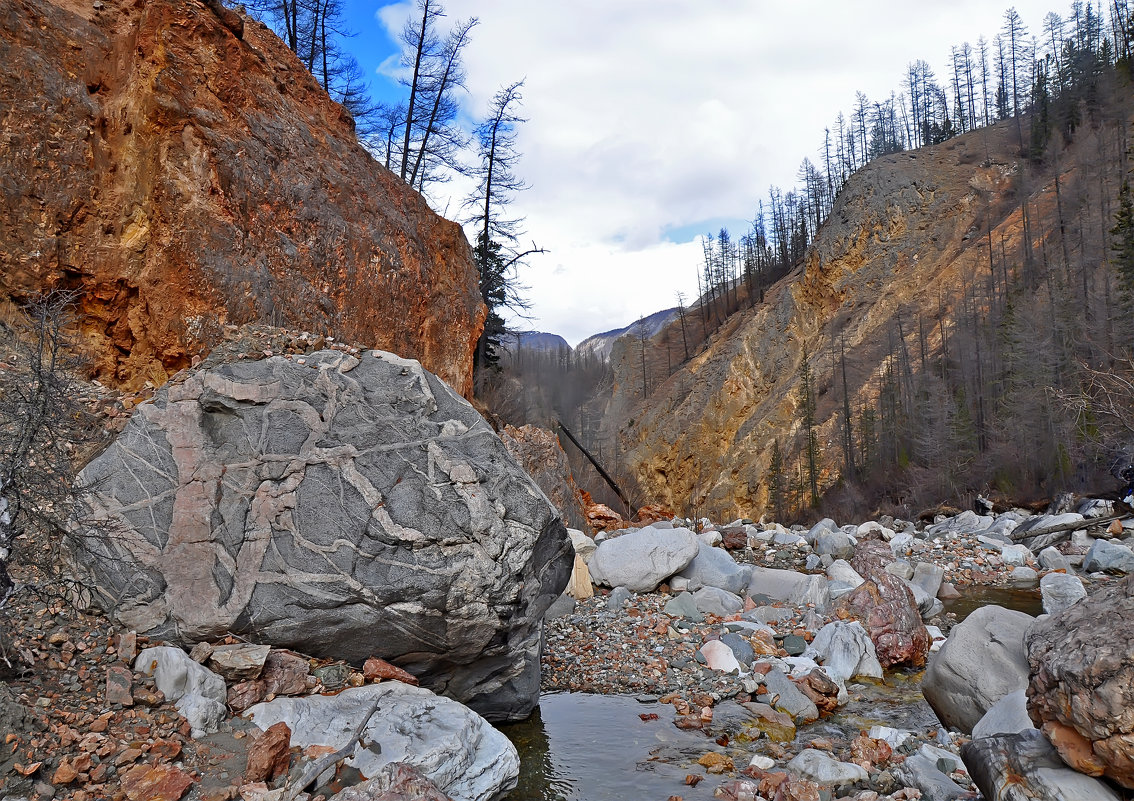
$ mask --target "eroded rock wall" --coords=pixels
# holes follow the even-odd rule
[[[879,382],[889,362],[907,364],[918,359],[918,337],[924,335],[930,354],[940,348],[942,318],[953,326],[964,288],[989,275],[987,221],[998,260],[1018,258],[1024,243],[1019,194],[1029,194],[1029,214],[1052,223],[1056,199],[1051,177],[1021,185],[1014,126],[1005,123],[932,147],[878,158],[849,179],[802,265],[769,290],[763,304],[733,315],[698,354],[654,390],[644,405],[633,381],[640,373],[638,349],[615,346],[612,358],[618,377],[609,407],[607,435],[620,444],[626,469],[634,474],[645,494],[685,514],[713,514],[726,519],[767,512],[767,476],[774,442],[778,439],[787,473],[796,476],[801,441],[799,402],[800,366],[806,352],[814,378],[823,488],[836,480],[841,462],[842,376],[836,372],[842,350],[853,356],[847,382],[853,412],[877,403]]]
[[[417,359],[467,397],[471,394],[472,355],[484,316],[470,249],[460,227],[433,214],[422,198],[374,161],[356,140],[350,115],[327,96],[286,46],[262,24],[243,17],[243,28],[224,21],[201,0],[12,0],[0,6],[0,299],[22,299],[37,290],[60,286],[80,290],[81,331],[95,358],[94,373],[102,382],[134,389],[148,381],[158,386],[214,341],[218,324],[260,322],[329,334]]]

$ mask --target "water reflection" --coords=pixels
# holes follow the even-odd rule
[[[960,588],[963,597],[944,603],[944,611],[954,613],[960,622],[977,609],[985,606],[994,605],[1023,612],[1036,617],[1043,613],[1041,594],[1038,587],[1020,588],[979,585]]]
[[[681,794],[687,801],[713,798],[712,792],[720,781],[705,781],[695,789],[683,784],[687,772],[702,772],[692,764],[714,744],[700,732],[681,732],[672,725],[673,707],[654,703],[641,704],[632,697],[566,693],[542,695],[539,707],[527,721],[498,727],[516,746],[521,758],[521,770],[517,788],[507,796],[508,801],[647,801]],[[642,721],[640,714],[659,714],[659,720]]]

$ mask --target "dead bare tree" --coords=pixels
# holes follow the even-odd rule
[[[54,291],[34,297],[8,327],[8,340],[15,344],[13,364],[0,371],[0,610],[18,588],[8,569],[13,564],[35,566],[45,573],[47,579],[57,578],[59,551],[69,522],[75,515],[81,488],[76,485],[74,472],[79,443],[87,439],[91,420],[88,413],[78,401],[74,378],[79,365],[70,336],[72,308],[77,299],[77,292]]]

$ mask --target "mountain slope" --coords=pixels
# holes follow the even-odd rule
[[[471,392],[472,355],[484,315],[469,247],[460,227],[435,215],[418,195],[375,162],[357,142],[347,111],[329,99],[288,48],[262,24],[197,0],[12,0],[0,6],[0,201],[0,300],[20,300],[52,286],[79,290],[82,336],[95,356],[94,373],[102,382],[134,389],[147,382],[158,385],[209,347],[223,324],[261,322],[329,334],[417,358],[466,396]]]
[[[593,335],[580,342],[576,350],[581,354],[585,353],[596,355],[604,360],[609,359],[615,341],[625,335],[652,337],[673,321],[678,315],[677,307],[659,311],[623,327]]]
[[[1077,297],[1080,274],[1087,306],[1111,295],[1100,232],[1111,225],[1105,198],[1113,198],[1118,183],[1096,170],[1098,158],[1118,159],[1123,146],[1111,119],[1078,131],[1074,146],[1051,163],[1035,167],[1017,156],[1015,126],[1005,123],[952,139],[945,144],[877,159],[849,179],[801,267],[768,292],[765,304],[733,315],[702,350],[641,402],[636,390],[637,353],[616,347],[613,356],[617,378],[608,433],[622,448],[624,467],[636,477],[646,496],[689,514],[756,515],[768,510],[773,442],[782,448],[785,482],[803,484],[806,471],[803,444],[800,375],[805,352],[813,375],[820,491],[833,486],[846,469],[843,449],[843,352],[847,353],[846,393],[856,440],[862,411],[878,409],[884,419],[893,386],[915,416],[918,397],[905,386],[932,386],[916,377],[940,369],[963,376],[977,374],[990,355],[972,347],[975,331],[1000,314],[1000,329],[1027,340],[1031,313],[1055,320]],[[1094,236],[1057,238],[1064,218],[1058,203],[1067,204],[1068,229],[1076,218]],[[1026,358],[1049,362],[1034,332],[1030,350]],[[955,411],[947,424],[956,427],[980,425]],[[1005,403],[1005,397],[981,397],[982,409]],[[942,472],[953,454],[938,449]],[[1019,422],[1022,432],[1036,425],[1024,416]],[[1127,119],[1128,107],[1114,111],[1115,119]],[[1057,198],[1054,176],[1060,174],[1062,194]],[[1020,384],[1001,383],[1002,395]],[[1060,246],[1070,263],[1060,264]]]

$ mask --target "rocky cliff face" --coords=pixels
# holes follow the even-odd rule
[[[767,475],[774,440],[779,440],[793,482],[796,476],[800,441],[799,368],[806,352],[815,378],[819,448],[824,456],[821,486],[833,483],[842,460],[840,449],[842,386],[840,352],[854,355],[847,385],[853,411],[877,402],[880,380],[889,365],[916,363],[921,341],[931,354],[940,351],[943,319],[956,332],[964,289],[988,278],[992,242],[998,272],[1005,261],[1018,261],[1025,242],[1020,200],[1026,196],[1033,221],[1033,256],[1038,262],[1043,228],[1053,230],[1057,202],[1051,169],[1023,183],[1014,127],[1004,123],[936,146],[877,159],[849,180],[801,267],[770,289],[763,305],[733,315],[700,352],[641,403],[636,351],[616,348],[612,357],[618,377],[608,417],[623,451],[625,468],[636,476],[646,495],[687,514],[756,515],[767,509]],[[1065,205],[1074,163],[1062,164]],[[1080,148],[1098,147],[1089,132],[1080,134]]]
[[[0,8],[0,301],[18,299],[50,286],[79,289],[82,334],[95,356],[95,375],[104,382],[131,388],[163,381],[209,347],[220,324],[257,321],[330,334],[418,359],[463,394],[470,395],[472,355],[483,317],[470,250],[460,227],[433,214],[422,199],[376,163],[356,141],[348,112],[330,100],[279,39],[256,21],[228,12],[225,20],[201,0],[13,0]]]

